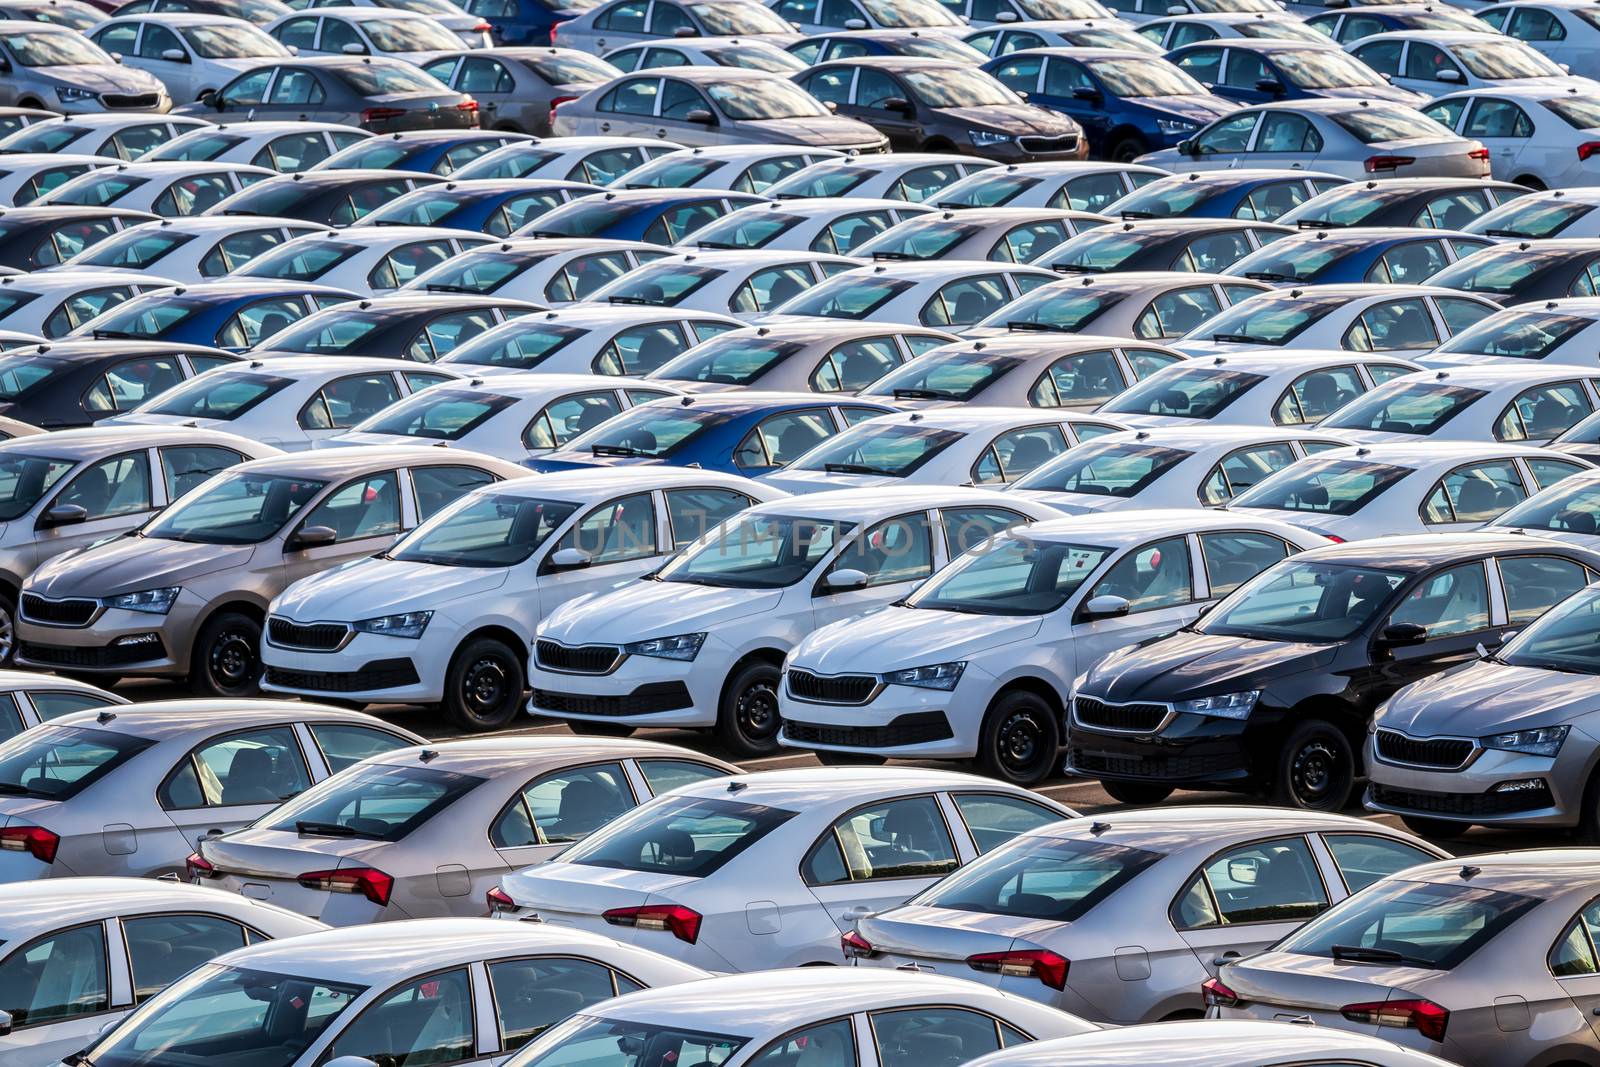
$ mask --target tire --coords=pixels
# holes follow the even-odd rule
[[[16,597],[7,591],[0,591],[0,667],[8,667],[12,664],[17,647],[16,626],[17,604]]]
[[[570,720],[566,723],[573,733],[582,736],[586,736],[620,738],[632,736],[637,728],[629,724],[600,722],[581,720]]]
[[[1057,716],[1046,701],[1035,694],[1023,691],[1014,691],[1003,695],[993,704],[986,715],[980,732],[978,762],[980,769],[989,776],[1018,785],[1033,786],[1049,777],[1055,768],[1060,746]]]
[[[1420,836],[1429,839],[1454,839],[1463,836],[1470,828],[1471,824],[1421,816],[1401,815],[1400,819],[1407,829]]]
[[[887,757],[875,755],[870,753],[836,751],[828,750],[815,750],[814,753],[823,766],[881,766],[887,762]]]
[[[195,643],[190,666],[190,688],[196,695],[219,697],[245,697],[259,694],[261,625],[252,618],[241,613],[225,611],[212,617],[202,629]]]
[[[1143,139],[1135,135],[1130,135],[1121,138],[1111,145],[1107,152],[1106,157],[1108,161],[1123,163],[1130,162],[1137,157],[1147,153],[1150,149]]]
[[[1336,726],[1324,720],[1311,720],[1302,723],[1291,732],[1281,751],[1274,789],[1274,801],[1283,806],[1322,811],[1342,811],[1348,804],[1354,789],[1355,775],[1355,757],[1348,740]]]
[[[517,653],[501,641],[485,637],[471,640],[457,651],[446,674],[442,709],[448,723],[468,732],[482,732],[503,727],[515,717],[521,708],[525,684],[525,670]]]
[[[1158,804],[1173,793],[1173,788],[1154,783],[1101,780],[1100,784],[1107,794],[1120,803],[1136,806],[1148,806]]]
[[[781,722],[778,712],[778,687],[782,673],[776,664],[764,660],[745,664],[731,675],[723,689],[715,732],[718,739],[738,759],[772,754],[779,750],[777,736]]]

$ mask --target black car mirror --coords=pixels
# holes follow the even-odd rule
[[[1097,90],[1087,87],[1078,87],[1073,90],[1072,95],[1074,99],[1082,100],[1092,102],[1098,102],[1103,99],[1102,94]]]
[[[79,524],[85,522],[90,517],[87,509],[81,506],[72,504],[60,504],[52,507],[45,511],[38,522],[38,528],[51,528]]]
[[[300,550],[334,543],[337,539],[338,535],[336,530],[330,527],[319,525],[305,526],[290,537],[285,547],[289,550]]]
[[[877,106],[882,109],[909,114],[913,109],[908,99],[900,97],[890,97],[880,101]]]
[[[1421,625],[1412,623],[1392,623],[1384,627],[1381,636],[1382,643],[1391,647],[1397,647],[1417,644],[1423,642],[1427,636],[1427,628]]]
[[[684,115],[685,121],[690,123],[709,126],[716,124],[716,118],[710,110],[702,108],[696,108],[689,111]]]
[[[1284,91],[1283,84],[1278,80],[1274,78],[1261,78],[1256,81],[1255,88],[1259,91],[1280,96]]]

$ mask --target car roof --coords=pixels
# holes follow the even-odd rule
[[[730,487],[749,493],[754,486],[763,489],[774,499],[785,498],[787,493],[763,482],[753,482],[739,475],[697,468],[668,465],[587,467],[543,473],[535,477],[524,477],[475,489],[474,493],[504,495],[536,499],[543,498],[590,500],[607,498],[624,493],[648,490],[659,486],[672,487],[674,483]]]
[[[677,150],[664,155],[674,158],[696,158],[740,163],[753,159],[760,159],[772,154],[793,155],[797,146],[781,144],[733,144],[725,145],[699,146]],[[808,152],[820,152],[823,158],[838,158],[844,155],[836,150],[806,145],[801,151]],[[703,42],[675,39],[670,42],[673,46],[682,47]],[[636,46],[661,46],[668,42],[654,41],[640,41]],[[725,39],[708,39],[702,43],[722,44]],[[762,44],[766,43],[750,41],[745,44]]]
[[[1354,300],[1368,297],[1451,296],[1468,299],[1475,299],[1488,305],[1488,299],[1478,294],[1429,285],[1386,284],[1361,282],[1298,286],[1287,289],[1273,289],[1259,295],[1292,300],[1325,297],[1338,297]],[[1332,233],[1337,235],[1340,231],[1318,230],[1317,234]],[[1381,352],[1363,353],[1363,355],[1381,355]]]
[[[521,400],[541,400],[575,389],[596,390],[627,388],[660,389],[663,393],[674,394],[680,392],[674,382],[664,380],[648,382],[641,378],[577,373],[548,373],[532,371],[514,371],[509,373],[466,376],[451,383],[440,383],[458,394],[463,390],[480,391],[487,394],[509,397]],[[396,361],[373,357],[372,364]],[[284,357],[279,362],[291,363],[298,357]],[[331,357],[330,364],[343,357]]]
[[[1216,529],[1238,529],[1243,515],[1208,509],[1152,508],[1100,513],[1089,513],[1045,520],[1011,530],[1012,535],[1038,541],[1065,541],[1076,542],[1087,539],[1098,545],[1114,548],[1139,543],[1155,534],[1198,533]]]
[[[1505,552],[1518,552],[1529,549],[1551,551],[1575,549],[1547,539],[1520,533],[1483,530],[1469,533],[1432,533],[1383,536],[1310,549],[1295,558],[1354,566],[1364,566],[1403,571],[1419,571],[1444,563]]]
[[[322,240],[373,247],[385,247],[389,245],[427,239],[470,238],[476,235],[464,230],[446,227],[415,226],[405,225],[387,226],[370,225],[366,226],[350,226],[304,236],[308,242]],[[251,216],[225,216],[235,227]]]
[[[1575,378],[1600,378],[1600,367],[1589,369],[1568,364],[1528,365],[1464,364],[1435,369],[1426,369],[1403,377],[1405,381],[1416,382],[1428,378],[1440,384],[1488,389],[1515,388],[1551,381],[1557,381]]]
[[[1515,190],[1520,194],[1526,194],[1532,191],[1515,183],[1486,178],[1478,178],[1463,176],[1415,176],[1371,179],[1349,182],[1346,186],[1353,189],[1391,189],[1398,188],[1425,191],[1441,188],[1497,188]],[[1479,33],[1471,36],[1486,36]]]
[[[66,881],[51,879],[12,882],[0,886],[0,927],[8,941],[30,936],[32,931],[42,931],[135,910],[185,911],[210,903],[238,912],[240,897],[224,890],[150,878],[116,877],[79,877]]]
[[[509,478],[528,476],[530,471],[509,461],[482,453],[454,447],[419,445],[371,445],[321,449],[281,454],[247,462],[230,468],[230,472],[242,472],[280,474],[291,477],[346,477],[369,472],[383,471],[399,465],[420,466],[471,464]],[[130,427],[148,431],[154,427],[140,426]]]
[[[1021,49],[992,58],[989,62],[994,63],[1012,59],[1018,56],[1057,56],[1083,60],[1106,59],[1125,59],[1141,61],[1149,61],[1155,58],[1150,52],[1136,50],[1129,48],[1117,48],[1093,46],[1044,46],[1030,49]]]
[[[319,15],[334,15],[360,21],[401,20],[413,20],[430,16],[414,12],[377,6],[352,6],[333,6],[317,8],[313,13]],[[290,16],[279,16],[285,18]]]
[[[1174,852],[1196,844],[1197,835],[1264,837],[1284,833],[1361,830],[1383,832],[1388,828],[1365,819],[1337,813],[1256,805],[1174,805],[1162,807],[1112,810],[1087,817],[1044,824],[1027,832],[1027,838],[1091,838],[1097,841]],[[1181,513],[1175,508],[1163,511],[1169,516]],[[1036,524],[1027,531],[1036,532],[1042,524]],[[1143,512],[1129,512],[1123,516],[1138,516]]]
[[[835,274],[832,278],[847,277],[858,277],[868,274],[891,274],[893,279],[926,282],[965,277],[977,273],[987,273],[997,270],[1050,275],[1054,273],[1044,268],[1002,261],[945,259],[924,261],[895,261],[891,264],[881,263],[866,263],[861,267]]]
[[[481,294],[440,293],[424,291],[398,291],[385,295],[360,298],[323,310],[328,311],[354,311],[404,314],[489,307],[506,307],[542,311],[545,306],[525,301],[495,296],[491,293]],[[269,336],[261,344],[262,349],[270,349],[272,340]]]
[[[661,252],[661,246],[646,242],[622,239],[587,237],[518,237],[474,245],[465,251],[498,252],[553,253],[630,250]],[[432,232],[451,232],[442,228],[420,227],[416,229]]]
[[[976,340],[960,340],[943,347],[945,356],[960,353],[980,357],[993,354],[1021,356],[1031,361],[1035,359],[1053,359],[1081,352],[1116,347],[1158,350],[1188,360],[1186,354],[1167,347],[1159,342],[1147,342],[1109,335],[1008,333]]]
[[[369,139],[372,143],[387,142],[397,142],[410,145],[429,145],[465,141],[510,139],[507,143],[532,143],[535,139],[510,131],[484,128],[480,129],[457,129],[409,130],[377,135]],[[460,55],[493,54],[495,50],[461,50]],[[387,9],[362,7],[338,9],[342,11],[381,11]],[[301,9],[307,12],[324,13],[331,10],[327,8]],[[526,51],[550,52],[554,50],[546,49],[530,49]],[[367,140],[354,143],[365,144]]]
[[[1064,1062],[1089,1067],[1120,1067],[1129,1063],[1180,1064],[1184,1067],[1234,1067],[1241,1063],[1327,1062],[1337,1059],[1357,1058],[1357,1062],[1386,1063],[1394,1047],[1385,1037],[1299,1022],[1233,1019],[1194,1019],[1097,1030],[1073,1036],[1036,1042],[1005,1050],[1005,1067],[1057,1067]]]
[[[400,766],[418,764],[433,770],[447,769],[457,772],[492,778],[510,774],[525,775],[531,763],[547,763],[553,766],[567,766],[591,761],[658,757],[720,765],[731,772],[737,770],[733,765],[674,745],[631,738],[587,738],[579,736],[544,735],[489,737],[425,744],[386,752],[367,759],[366,763]]]
[[[214,732],[231,728],[243,728],[254,724],[290,721],[326,721],[359,722],[401,733],[410,733],[399,727],[392,726],[359,712],[297,700],[205,698],[144,702],[70,713],[50,720],[47,726],[98,728],[160,741],[185,737],[194,732]]]
[[[1387,31],[1371,35],[1356,43],[1363,43],[1374,39],[1395,40],[1422,40],[1431,43],[1448,45],[1453,44],[1483,43],[1486,37],[1499,43],[1514,40],[1491,30],[1482,33],[1473,31],[1451,30],[1403,29]]]
[[[620,327],[642,321],[693,319],[712,320],[744,326],[744,322],[724,313],[654,305],[575,304],[519,316],[499,325],[496,329],[517,325],[524,326],[551,322],[594,329],[616,326]],[[471,339],[475,340],[490,332],[486,331]],[[441,362],[449,362],[451,357],[447,355]]]
[[[153,20],[170,27],[223,24],[232,25],[240,20],[236,17],[213,13],[173,11],[145,11],[109,15],[105,21],[142,20]]]
[[[894,70],[944,70],[969,69],[969,64],[956,60],[933,57],[892,54],[880,54],[851,57],[828,61],[814,66],[813,70],[839,66],[863,66]]]
[[[1473,888],[1517,892],[1548,898],[1575,893],[1592,896],[1596,882],[1600,882],[1600,850],[1589,848],[1537,848],[1519,851],[1483,854],[1419,865],[1390,876],[1386,880],[1441,883],[1458,882]]]
[[[178,281],[142,271],[136,276],[127,270],[105,270],[92,268],[83,270],[37,271],[21,274],[0,276],[0,288],[11,286],[34,293],[49,293],[59,291],[73,291],[102,285],[117,284],[127,285],[137,281],[143,284],[165,285],[172,288],[180,285]]]
[[[60,675],[13,669],[0,671],[0,691],[35,690],[58,690],[101,695],[107,697],[112,703],[121,704],[130,703],[126,697],[103,690],[91,683],[65,677]]]
[[[644,270],[659,261],[685,263],[698,263],[716,266],[738,267],[743,264],[754,266],[771,263],[787,263],[812,260],[836,263],[848,263],[861,262],[841,255],[808,249],[719,249],[671,248],[668,255],[635,269]]]
[[[126,229],[148,228],[152,230],[166,228],[182,232],[199,234],[214,231],[234,232],[243,228],[259,228],[265,226],[286,226],[317,231],[301,236],[319,236],[339,232],[326,225],[295,218],[269,216],[189,215],[142,222]],[[50,277],[77,272],[75,267],[73,271],[52,271],[36,272],[35,276]],[[183,164],[192,170],[197,166],[194,162]]]
[[[1517,457],[1557,459],[1573,463],[1588,462],[1580,457],[1557,452],[1541,447],[1497,442],[1424,440],[1415,442],[1403,442],[1356,445],[1326,450],[1315,455],[1316,460],[1341,459],[1409,467],[1421,471],[1437,468],[1451,468],[1463,463],[1494,458]],[[1334,429],[1328,436],[1337,437],[1338,431]]]
[[[21,355],[37,355],[68,362],[93,362],[101,359],[163,354],[184,353],[211,356],[227,356],[233,363],[234,357],[221,350],[202,345],[142,339],[90,339],[78,337],[70,337],[9,350],[0,355],[0,359]],[[9,281],[9,277],[0,280]]]
[[[653,74],[684,78],[691,81],[718,81],[741,80],[756,81],[789,80],[786,74],[739,67],[709,66],[674,66],[658,68],[648,68],[628,73],[633,74]],[[668,44],[674,43],[676,39],[660,42]]]
[[[1234,168],[1215,170],[1189,171],[1179,168],[1167,176],[1175,182],[1190,181],[1196,182],[1220,179],[1236,179],[1240,181],[1299,179],[1312,178],[1348,182],[1347,178],[1333,173],[1310,170],[1271,168]],[[1228,41],[1249,39],[1230,39]]]
[[[255,136],[274,136],[291,132],[331,131],[352,132],[370,136],[370,132],[353,125],[300,119],[302,120],[272,120],[229,122],[224,120],[213,125],[196,128],[208,132],[225,132]],[[169,12],[157,12],[158,16],[164,20],[169,17]]]
[[[1053,290],[1059,292],[1075,286],[1084,288],[1107,289],[1115,291],[1132,291],[1154,286],[1217,284],[1259,288],[1262,293],[1271,290],[1262,283],[1239,276],[1169,270],[1146,270],[1067,275],[1054,284]]]
[[[1504,307],[1498,313],[1556,312],[1576,314],[1583,314],[1600,317],[1600,297],[1569,297],[1540,302],[1536,301]],[[1596,199],[1600,201],[1600,188],[1595,188]]]
[[[890,425],[907,425],[967,432],[994,431],[1009,427],[1074,421],[1081,418],[1101,419],[1088,412],[1056,408],[1044,408],[1021,406],[958,406],[924,409],[891,413],[856,424],[860,426],[884,427]]]
[[[415,373],[438,373],[447,378],[454,379],[465,377],[464,372],[451,367],[434,364],[421,366],[387,357],[347,356],[325,356],[293,354],[242,359],[218,370],[247,373],[253,372],[299,379],[309,379],[328,374],[342,375],[401,372],[409,375]]]
[[[1260,442],[1278,442],[1286,439],[1336,441],[1341,439],[1334,433],[1322,432],[1306,427],[1200,424],[1191,426],[1173,425],[1114,432],[1095,437],[1090,444],[1105,442],[1139,442],[1153,445],[1198,450],[1218,448],[1225,449]],[[1321,456],[1335,450],[1330,449],[1316,454]]]
[[[880,336],[887,333],[945,334],[951,337],[951,345],[957,342],[956,336],[938,328],[913,324],[883,323],[861,320],[797,317],[769,325],[745,326],[717,336],[759,337],[805,344],[827,342],[858,336]],[[665,380],[646,375],[645,381]]]
[[[912,509],[990,505],[1015,509],[1026,501],[1016,495],[986,489],[932,485],[893,485],[834,490],[803,495],[755,506],[766,512],[810,518],[825,521],[870,521],[876,517]],[[873,768],[882,773],[884,768]]]
[[[222,431],[186,426],[129,425],[55,430],[45,434],[0,441],[0,454],[13,451],[28,455],[37,455],[63,459],[78,460],[99,456],[108,450],[174,444],[217,444],[235,447],[246,442],[243,438]]]
[[[825,406],[837,404],[851,404],[885,408],[885,414],[895,409],[883,401],[874,401],[869,398],[857,398],[847,394],[823,394],[808,392],[790,392],[741,389],[733,392],[690,394],[675,398],[657,400],[652,403],[669,403],[698,409],[723,410],[736,413],[788,406]]]
[[[1296,373],[1325,366],[1378,361],[1415,365],[1413,361],[1379,352],[1365,353],[1339,349],[1309,350],[1298,349],[1282,352],[1275,350],[1250,350],[1194,357],[1174,367],[1192,370],[1207,369],[1242,370],[1269,376]],[[1161,370],[1175,372],[1173,366]]]
[[[237,278],[180,285],[170,290],[159,290],[150,295],[172,295],[214,299],[218,302],[262,295],[290,295],[307,294],[341,296],[351,300],[356,299],[355,293],[342,288],[304,281],[267,278]],[[233,220],[237,223],[241,217],[233,215]]]

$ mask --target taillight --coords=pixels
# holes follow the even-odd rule
[[[212,879],[220,877],[213,864],[206,860],[198,853],[190,853],[185,862],[186,873],[192,882],[195,878]]]
[[[27,852],[42,862],[49,864],[54,862],[59,848],[60,838],[58,834],[38,826],[11,826],[0,830],[0,850]]]
[[[1395,170],[1402,166],[1407,166],[1415,163],[1415,157],[1395,155],[1380,155],[1367,158],[1364,162],[1364,167],[1367,172],[1372,173]]]
[[[552,126],[556,118],[556,113],[559,106],[577,99],[577,96],[558,96],[551,100],[549,112],[549,120]]]
[[[488,890],[486,894],[486,902],[489,915],[513,911],[517,910],[518,905],[499,885]]]
[[[1059,954],[1046,950],[1014,950],[1010,951],[976,954],[967,958],[966,962],[972,969],[1012,977],[1032,977],[1055,990],[1064,990],[1070,962]]]
[[[1424,1036],[1441,1043],[1444,1039],[1450,1012],[1436,1003],[1420,998],[1352,1004],[1340,1009],[1342,1017],[1351,1021],[1386,1026],[1415,1029]]]
[[[1217,978],[1209,978],[1202,983],[1201,988],[1202,998],[1206,1008],[1235,1006],[1241,1002],[1239,996]]]
[[[1594,156],[1600,153],[1600,141],[1593,141],[1580,144],[1577,148],[1577,156],[1580,161],[1585,161]]]
[[[456,110],[466,112],[477,112],[479,109],[479,104],[475,99],[456,104]]]
[[[1490,151],[1486,148],[1481,148],[1472,150],[1468,153],[1470,159],[1487,162],[1490,158]]]
[[[1339,544],[1346,543],[1346,539],[1337,535],[1329,533],[1326,533],[1322,535],[1334,543]]]
[[[402,108],[382,107],[376,107],[363,110],[359,119],[363,125],[399,118],[406,114],[406,110]]]
[[[843,934],[840,939],[842,952],[847,959],[868,959],[875,958],[878,954],[872,945],[859,933],[855,931],[850,931]]]
[[[559,23],[552,23],[549,32],[549,42],[552,47],[557,46],[557,40]]]
[[[602,916],[605,921],[614,925],[634,927],[640,929],[667,930],[680,940],[692,944],[696,942],[703,918],[700,914],[685,906],[673,904],[662,904],[613,909],[604,912]]]
[[[488,33],[492,32],[492,25],[486,22],[480,22],[471,28],[471,32],[480,33]]]
[[[393,886],[393,878],[379,869],[355,868],[309,872],[298,876],[297,881],[303,887],[331,892],[360,894],[379,906],[388,906]]]

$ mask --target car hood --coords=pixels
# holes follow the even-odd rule
[[[1380,100],[1402,103],[1414,106],[1426,102],[1427,98],[1421,94],[1398,86],[1386,85],[1375,85],[1346,86],[1305,90],[1307,94],[1314,97]]]
[[[881,134],[865,123],[846,116],[824,116],[740,121],[737,125],[740,135],[753,134],[753,139],[818,146],[875,144],[882,139]]]
[[[1181,631],[1151,643],[1118,650],[1091,669],[1086,683],[1089,693],[1115,701],[1147,700],[1166,701],[1252,688],[1263,688],[1272,679],[1328,665],[1337,653],[1334,646],[1304,644]]]
[[[937,109],[937,113],[948,118],[977,127],[993,129],[1019,136],[1039,135],[1046,136],[1061,136],[1081,132],[1076,122],[1062,115],[1029,105],[1001,104],[993,105]]]
[[[1476,735],[1526,727],[1551,725],[1594,710],[1595,677],[1484,661],[1476,661],[1415,683],[1399,691],[1380,712],[1377,724],[1419,737],[1442,735]]]
[[[634,581],[610,592],[570,602],[555,610],[539,628],[539,636],[567,644],[620,643],[702,631],[775,609],[782,596],[781,591],[720,588],[681,582]]]
[[[1150,110],[1201,123],[1206,123],[1237,110],[1237,103],[1218,97],[1205,95],[1173,96],[1134,98],[1128,102],[1144,106]]]
[[[162,83],[152,75],[140,70],[118,66],[97,65],[72,65],[51,67],[44,71],[35,68],[33,73],[51,81],[96,92],[145,92],[162,90]]]
[[[1022,617],[960,614],[954,612],[898,607],[889,607],[866,615],[828,625],[806,637],[789,656],[789,664],[820,674],[879,673],[884,671],[960,660],[1000,646],[1030,640],[1038,633],[1044,620],[1038,616]]]
[[[257,545],[236,546],[193,543],[166,539],[129,536],[119,538],[99,546],[51,560],[35,572],[29,582],[30,591],[51,597],[102,597],[143,590],[163,588],[228,569],[245,566],[256,551]]]
[[[296,582],[273,601],[272,612],[303,622],[328,621],[354,621],[402,611],[434,609],[464,598],[485,595],[501,587],[507,579],[507,569],[456,567],[367,557]]]

